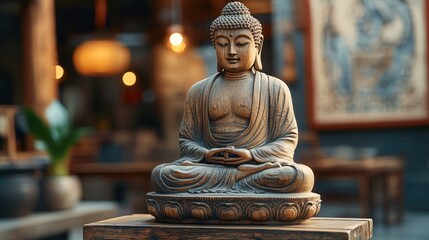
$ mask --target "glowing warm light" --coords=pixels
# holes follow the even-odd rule
[[[55,65],[55,78],[58,80],[62,78],[64,74],[64,69],[59,65]]]
[[[122,78],[123,82],[126,86],[133,86],[136,82],[136,75],[132,72],[126,72],[123,76]]]
[[[181,34],[177,32],[170,34],[169,40],[172,46],[180,46],[183,42],[183,38],[182,34]]]
[[[169,46],[171,50],[177,53],[181,53],[184,52],[185,49],[187,45],[186,46],[185,40],[182,34],[178,33],[179,32],[175,32],[171,34],[169,38]]]
[[[76,69],[81,75],[88,76],[109,76],[121,73],[127,70],[131,61],[131,54],[129,49],[119,42],[113,39],[102,38],[100,39],[95,39],[87,41],[78,46],[73,55],[73,61]]]
[[[177,53],[181,53],[184,52],[184,51],[186,47],[186,43],[182,42],[181,44],[177,46],[173,45],[171,45],[171,49],[175,52]]]
[[[176,53],[180,53],[184,52],[187,47],[188,42],[187,41],[186,35],[183,34],[184,30],[182,26],[180,25],[174,24],[176,25],[171,25],[168,29],[168,33],[170,34],[167,41],[166,42],[167,47],[172,51]]]

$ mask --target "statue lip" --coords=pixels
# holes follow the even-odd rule
[[[237,63],[239,60],[239,58],[226,58],[228,62],[233,63]]]

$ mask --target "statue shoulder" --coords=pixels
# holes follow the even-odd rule
[[[282,80],[273,76],[269,76],[269,77],[273,84],[275,84],[275,85],[280,87],[284,87],[288,89],[288,87],[286,83]]]
[[[278,91],[282,91],[285,92],[290,93],[289,87],[287,85],[284,81],[280,79],[275,77],[261,72],[261,74],[266,76],[266,79],[268,79],[268,82],[270,86],[270,88]]]
[[[188,97],[193,97],[196,95],[202,95],[204,92],[206,88],[208,88],[213,80],[217,75],[218,74],[215,74],[211,76],[201,80],[192,85],[188,92]]]

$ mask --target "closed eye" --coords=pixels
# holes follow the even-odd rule
[[[245,43],[237,43],[235,44],[239,47],[242,47],[247,45],[250,43],[247,42],[243,42]]]
[[[228,46],[228,43],[217,43],[217,45],[221,47],[225,47]]]

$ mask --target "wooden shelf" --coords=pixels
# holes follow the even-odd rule
[[[70,229],[82,226],[87,223],[117,216],[120,214],[119,208],[115,203],[109,202],[81,202],[80,204],[70,210],[46,212],[37,212],[28,216],[24,217],[8,219],[0,219],[0,239],[34,239],[46,237],[63,233],[69,231]]]

